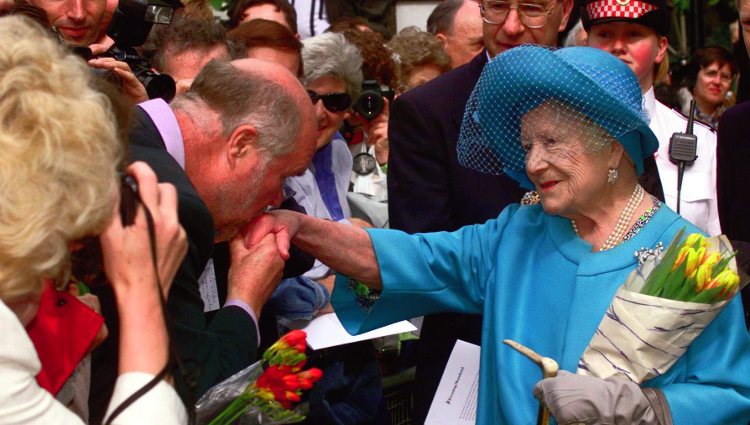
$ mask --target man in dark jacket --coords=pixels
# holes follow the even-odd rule
[[[311,102],[300,82],[284,68],[267,62],[246,59],[229,63],[211,61],[198,76],[187,93],[178,97],[169,105],[159,99],[142,103],[136,109],[131,129],[132,159],[145,161],[153,168],[160,180],[174,184],[178,191],[180,221],[187,233],[190,249],[176,276],[167,301],[167,310],[171,317],[171,345],[182,363],[172,369],[176,388],[188,406],[208,389],[256,360],[258,341],[257,319],[263,306],[280,280],[284,263],[278,255],[273,237],[251,247],[245,246],[241,230],[243,225],[270,205],[277,206],[283,201],[282,186],[284,179],[305,170],[315,150],[315,120]],[[229,241],[231,262],[228,272],[226,301],[207,324],[204,311],[213,300],[211,294],[217,292],[209,280],[199,280],[212,254],[214,243]],[[95,423],[97,404],[96,397],[109,397],[114,360],[107,353],[116,357],[116,348],[98,352],[94,360],[96,369],[92,374],[92,418]],[[117,337],[108,339],[110,344],[116,344]]]

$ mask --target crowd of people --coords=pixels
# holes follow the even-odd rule
[[[154,18],[123,0],[0,0],[0,326],[5,339],[0,349],[0,423],[191,423],[195,402],[212,387],[257,361],[261,352],[287,330],[278,319],[307,321],[333,311],[350,334],[362,333],[404,319],[423,317],[414,353],[413,423],[423,424],[454,345],[458,339],[482,346],[476,424],[533,424],[541,402],[557,423],[750,424],[750,333],[741,295],[735,297],[666,373],[643,384],[575,374],[580,358],[619,286],[639,264],[639,251],[658,252],[682,229],[736,240],[740,270],[748,266],[745,243],[750,243],[750,206],[744,185],[748,180],[747,103],[732,105],[739,69],[729,51],[715,45],[697,49],[681,73],[670,73],[668,45],[672,15],[666,0],[442,0],[421,29],[409,26],[396,33],[387,17],[390,2],[327,2],[275,0],[233,0],[224,23],[204,0],[151,4],[169,11]],[[306,424],[390,424],[383,396],[383,365],[371,340],[310,352],[309,363],[325,373],[309,394]],[[561,373],[547,379],[501,340],[516,340],[559,362]],[[691,123],[696,158],[676,159],[670,140]],[[740,25],[750,25],[750,0],[737,0]],[[750,47],[750,28],[741,32]]]

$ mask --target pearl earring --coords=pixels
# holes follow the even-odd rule
[[[615,184],[619,176],[618,171],[616,168],[609,168],[608,172],[607,181],[610,184]]]

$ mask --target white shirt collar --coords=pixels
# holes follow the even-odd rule
[[[648,118],[650,123],[651,122],[655,113],[656,106],[656,102],[653,85],[647,92],[643,94],[643,107]]]

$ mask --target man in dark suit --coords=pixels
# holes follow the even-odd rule
[[[750,167],[747,162],[750,157],[750,145],[746,136],[750,133],[750,102],[745,102],[727,110],[721,117],[718,128],[717,141],[717,191],[720,220],[722,230],[730,239],[750,242],[750,198],[748,194],[747,185],[750,180]],[[741,0],[737,2],[739,13],[739,21],[742,26],[742,32],[748,56],[750,56],[750,0]],[[742,80],[749,77],[742,75]]]
[[[750,257],[750,217],[750,198],[748,194],[747,185],[750,180],[750,167],[747,162],[750,157],[750,145],[747,136],[750,132],[750,102],[744,102],[726,111],[719,120],[717,139],[717,191],[719,215],[722,232],[733,240],[745,242],[745,244],[738,244],[737,248],[741,251],[737,258],[741,259]],[[741,31],[748,56],[750,56],[750,0],[739,0],[737,4],[739,13],[739,22],[742,27]],[[750,330],[750,284],[742,292],[743,304],[745,308],[746,324]],[[749,77],[743,74],[742,79]]]
[[[717,190],[719,214],[722,231],[731,239],[750,242],[750,197],[748,193],[747,185],[750,181],[750,143],[747,136],[750,132],[750,102],[745,102],[727,110],[722,116],[719,122],[717,141]]]
[[[523,193],[515,181],[507,177],[484,174],[459,166],[456,155],[456,145],[466,102],[488,59],[510,48],[527,43],[555,46],[558,32],[564,30],[573,4],[572,0],[541,0],[537,18],[534,12],[519,9],[519,4],[486,0],[477,4],[475,20],[483,19],[483,37],[485,49],[470,62],[400,96],[392,105],[389,126],[390,149],[388,179],[390,227],[413,233],[455,229],[468,224],[480,223],[497,216],[506,205],[519,201]],[[420,337],[414,398],[414,421],[420,425],[424,420],[448,358],[457,338],[479,344],[481,329],[481,316],[442,314],[425,317]],[[502,19],[487,17],[487,7],[508,12]]]
[[[141,104],[136,110],[131,128],[132,159],[145,161],[153,168],[160,180],[173,183],[178,190],[180,221],[188,234],[189,250],[176,276],[167,301],[167,309],[171,317],[171,345],[181,362],[173,368],[176,390],[189,406],[209,388],[255,361],[258,347],[257,322],[262,308],[281,278],[284,262],[278,255],[274,239],[270,238],[255,246],[246,248],[240,228],[270,205],[278,206],[283,199],[282,186],[285,177],[302,173],[310,161],[315,149],[315,122],[312,104],[303,87],[295,77],[278,65],[250,59],[228,63],[214,61],[208,64],[194,81],[189,92],[177,97],[170,106],[158,99]],[[211,256],[214,243],[229,241],[231,262],[227,278],[227,301],[206,324],[199,280]],[[96,354],[92,386],[92,421],[96,422],[99,401],[110,394],[117,349]],[[116,344],[117,339],[114,334],[109,344]]]

